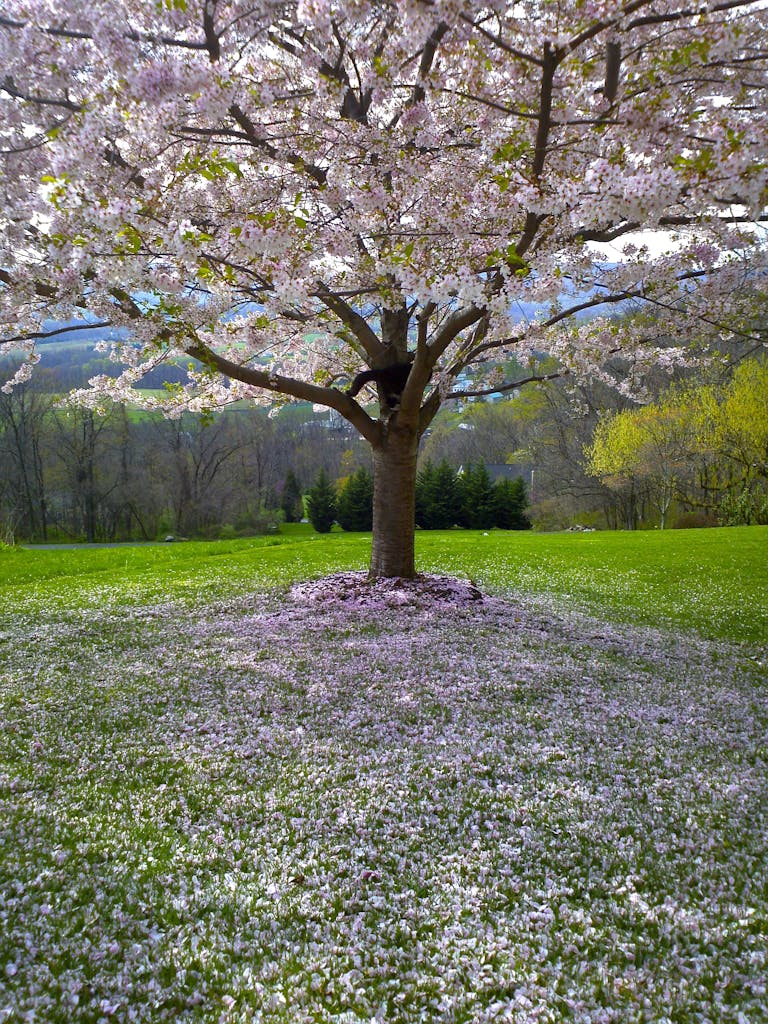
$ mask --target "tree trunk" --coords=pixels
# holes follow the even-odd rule
[[[414,431],[398,429],[395,420],[390,422],[383,445],[373,448],[374,489],[373,510],[373,546],[370,569],[371,577],[392,577],[413,578],[415,574],[415,490],[418,441]]]

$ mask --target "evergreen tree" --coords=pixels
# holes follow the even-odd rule
[[[460,517],[459,521],[462,526],[473,529],[489,529],[494,525],[495,519],[494,496],[494,487],[487,469],[484,463],[480,462],[475,466],[469,465],[459,479],[459,491],[461,503]]]
[[[319,533],[329,533],[336,517],[336,499],[335,490],[325,470],[321,469],[313,485],[307,493],[306,500],[307,514],[314,529]]]
[[[433,511],[433,529],[449,529],[456,525],[460,512],[458,489],[458,479],[455,471],[444,458],[435,471]]]
[[[432,529],[432,507],[434,499],[435,481],[436,470],[432,462],[427,461],[417,475],[415,497],[415,519],[417,526],[426,529]]]
[[[291,468],[286,475],[279,504],[285,514],[285,521],[289,523],[300,522],[303,517],[303,510],[302,491],[298,479]]]
[[[450,529],[458,522],[460,511],[457,474],[444,458],[436,468],[431,462],[427,462],[417,477],[416,492],[416,523],[424,529]]]
[[[339,493],[336,505],[336,518],[344,531],[368,531],[372,530],[373,510],[373,481],[371,475],[365,467],[360,467],[346,480]]]
[[[511,530],[521,530],[530,529],[532,525],[525,512],[528,505],[528,497],[523,477],[519,476],[513,480],[507,479],[499,479],[495,484],[493,489],[494,523],[499,528]]]

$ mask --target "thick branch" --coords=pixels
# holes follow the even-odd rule
[[[551,44],[547,41],[544,48],[544,57],[542,63],[542,71],[538,120],[531,174],[534,182],[538,184],[546,160],[550,131],[552,126],[551,121],[554,76],[561,57],[557,52],[552,49]],[[545,218],[541,215],[529,212],[526,218],[523,233],[516,247],[518,255],[522,257],[528,250]]]
[[[54,299],[58,296],[56,289],[41,282],[35,282],[33,287],[36,294],[43,298]],[[0,269],[0,282],[9,286],[13,284],[13,279],[7,271]]]
[[[326,171],[321,168],[306,162],[299,155],[292,153],[281,154],[271,143],[260,137],[252,121],[237,103],[233,103],[229,109],[229,113],[239,125],[252,145],[265,151],[268,155],[277,160],[284,159],[293,166],[296,170],[304,172],[321,186],[325,184],[327,176]]]
[[[91,323],[87,322],[64,326],[48,331],[31,332],[26,334],[13,336],[2,339],[2,344],[40,340],[59,336],[68,333],[80,331],[103,329],[113,326],[110,321],[100,321]]]
[[[325,306],[335,314],[338,318],[355,336],[370,359],[375,360],[382,354],[383,347],[379,339],[366,320],[336,293],[330,291],[323,283],[318,283],[315,294]]]
[[[362,436],[373,445],[381,442],[381,426],[374,420],[351,398],[334,388],[324,387],[266,371],[240,365],[220,355],[203,345],[196,343],[184,347],[187,353],[208,367],[230,378],[255,387],[335,409],[355,427]]]
[[[431,70],[437,51],[440,42],[448,31],[448,25],[441,21],[428,38],[423,50],[419,68],[419,77],[422,82],[427,78]],[[411,105],[424,101],[426,95],[423,86],[419,83],[414,89]]]
[[[10,75],[6,75],[0,87],[4,91],[13,98],[37,106],[50,106],[63,108],[71,112],[76,112],[81,110],[81,105],[64,98],[45,97],[37,95],[23,93],[16,87],[12,77]]]
[[[155,43],[192,50],[204,50],[208,48],[207,41],[191,41],[168,36],[157,36],[147,33],[141,33],[134,31],[128,31],[123,34],[123,38],[132,42]],[[93,40],[93,33],[70,29],[47,26],[39,28],[44,34],[59,38],[78,40]],[[0,28],[23,29],[27,26],[28,22],[11,19],[0,15]]]
[[[539,179],[543,170],[546,158],[551,122],[554,77],[560,59],[558,54],[552,49],[551,44],[547,41],[544,48],[544,58],[542,64],[542,72],[538,124],[535,142],[534,157],[531,172],[535,182]]]
[[[441,401],[438,389],[436,387],[422,406],[419,415],[418,433],[421,438],[440,409]]]
[[[674,22],[690,17],[694,17],[700,13],[697,8],[686,8],[678,11],[649,15],[635,19],[626,26],[629,31],[643,26]],[[754,0],[724,0],[726,1],[713,5],[710,10],[714,13],[724,12],[743,7],[757,6]]]
[[[456,311],[449,316],[437,332],[429,346],[431,367],[434,364],[460,332],[473,325],[485,315],[484,310],[474,306],[470,306],[465,309]]]
[[[570,53],[584,43],[590,40],[619,23],[622,18],[652,4],[655,0],[631,0],[619,8],[614,17],[597,22],[593,24],[569,41],[566,48]]]
[[[463,13],[459,16],[466,24],[470,25],[484,37],[498,47],[504,52],[523,61],[536,65],[541,66],[542,61],[533,55],[517,49],[506,43],[501,37],[490,32],[477,22],[468,14]]]
[[[638,221],[628,221],[623,224],[603,229],[577,229],[571,240],[601,242],[605,243],[610,242],[628,233],[648,228],[648,225]],[[756,217],[750,214],[731,214],[717,213],[717,221],[730,224],[745,223],[760,223],[768,217],[768,212]],[[657,227],[683,227],[698,223],[701,219],[693,216],[678,215],[660,217],[657,223]]]

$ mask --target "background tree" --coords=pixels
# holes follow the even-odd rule
[[[526,513],[528,505],[528,497],[522,476],[514,479],[501,478],[495,482],[493,490],[494,525],[502,529],[515,530],[526,530],[531,528],[532,524]]]
[[[18,531],[21,536],[46,542],[50,520],[50,500],[45,458],[46,428],[51,419],[52,397],[36,392],[27,385],[23,385],[10,393],[0,394],[0,506],[2,513],[1,523],[3,536],[12,537]]]
[[[712,389],[698,395],[698,435],[701,446],[735,462],[741,468],[744,483],[748,484],[752,479],[768,480],[768,363],[753,359],[741,363],[736,369],[733,377],[721,391],[719,395]]]
[[[316,479],[306,496],[307,515],[314,529],[319,533],[328,533],[336,519],[336,492],[325,470],[321,468]]]
[[[484,462],[479,463],[463,467],[458,477],[458,484],[460,503],[459,524],[469,529],[489,529],[495,525],[494,486]]]
[[[113,425],[114,410],[97,417],[91,408],[58,410],[55,416],[56,432],[55,452],[66,486],[66,493],[72,497],[72,507],[68,511],[70,520],[75,527],[75,534],[89,543],[112,539],[106,525],[106,502],[118,483],[115,465],[103,457],[105,452],[115,444]]]
[[[156,424],[156,436],[162,449],[165,485],[172,512],[171,532],[184,535],[211,534],[229,518],[227,505],[232,493],[231,477],[238,476],[239,468],[237,460],[245,442],[243,438],[231,430],[226,419],[203,419],[186,413],[177,419],[162,421]]]
[[[360,467],[348,477],[340,488],[336,502],[336,518],[340,526],[347,531],[368,531],[372,529],[373,513],[373,482],[370,472],[364,467]]]
[[[727,522],[757,522],[762,516],[768,478],[768,366],[757,360],[747,360],[737,367],[732,379],[721,385],[691,383],[667,390],[657,401],[604,418],[596,428],[592,442],[585,447],[587,470],[600,478],[621,497],[636,522],[639,497],[646,497],[659,513],[659,525],[664,528],[671,503],[677,498],[684,507],[705,509]]]
[[[32,18],[27,0],[6,0],[0,20],[0,136],[3,240],[0,258],[0,335],[29,354],[15,378],[24,381],[48,318],[85,317],[131,336],[112,345],[128,367],[120,378],[97,377],[84,403],[136,399],[134,384],[163,360],[185,353],[198,361],[185,385],[152,407],[210,409],[236,398],[285,396],[331,407],[372,445],[375,489],[372,573],[409,576],[414,573],[414,498],[418,442],[445,400],[512,390],[547,373],[517,370],[536,351],[557,358],[557,373],[611,375],[606,360],[620,349],[629,388],[661,357],[670,366],[685,353],[666,347],[660,356],[642,328],[621,330],[608,319],[576,317],[633,300],[663,310],[688,349],[725,327],[750,337],[764,254],[757,235],[738,226],[764,215],[768,139],[764,108],[768,14],[761,0],[693,6],[683,0],[647,0],[586,4],[581,0],[432,4],[424,0],[329,2],[202,0],[157,5],[126,0],[59,3],[54,18]],[[365,365],[381,370],[407,361],[414,360],[400,399],[370,411],[332,385]],[[657,257],[641,237],[606,261],[594,246],[618,243],[642,227],[681,233],[675,255]]]
[[[588,472],[600,478],[618,496],[624,515],[624,528],[631,530],[638,526],[642,501],[645,495],[646,482],[642,457],[644,438],[641,424],[634,410],[626,410],[600,422],[596,427],[592,443],[586,450]]]
[[[416,488],[416,521],[418,526],[425,529],[449,529],[458,523],[460,515],[459,485],[457,475],[447,460],[443,458],[437,467],[428,459],[417,475]]]
[[[284,481],[280,501],[280,506],[283,511],[286,522],[291,523],[300,522],[303,517],[303,506],[301,486],[293,470],[289,470]]]
[[[487,463],[505,464],[514,459],[515,455],[523,446],[523,424],[515,401],[476,401],[459,410],[449,405],[436,417],[430,430],[422,445],[422,461],[430,460],[436,466],[444,459],[454,466],[483,461]]]
[[[672,395],[662,402],[621,412],[599,423],[591,445],[586,448],[588,471],[599,477],[610,487],[623,495],[627,514],[626,528],[637,526],[639,497],[644,494],[659,513],[661,530],[666,526],[666,516],[672,502],[681,492],[683,477],[689,475],[696,446],[695,433],[689,408]]]

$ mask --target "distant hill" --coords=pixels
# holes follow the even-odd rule
[[[43,332],[59,332],[39,339],[37,345],[40,361],[34,380],[36,389],[58,393],[87,386],[89,379],[97,375],[118,376],[124,367],[110,360],[107,354],[93,351],[98,341],[116,341],[126,339],[129,335],[125,329],[90,327],[83,321],[45,321],[42,328]],[[170,361],[145,375],[143,386],[150,389],[162,388],[165,383],[180,383],[186,380],[187,357],[180,366]],[[19,360],[11,355],[0,359],[0,382],[10,377],[19,365]]]

